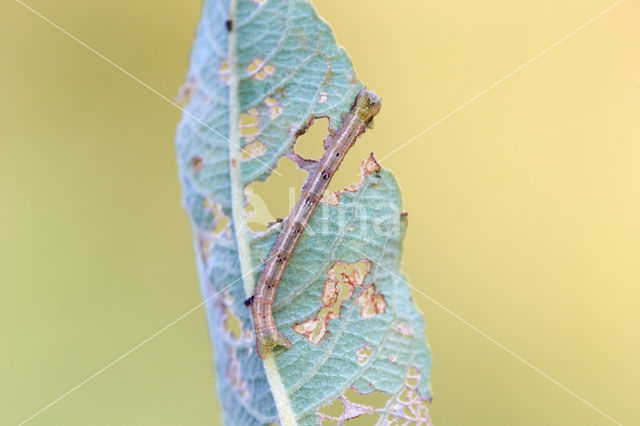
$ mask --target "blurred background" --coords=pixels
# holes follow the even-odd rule
[[[404,269],[415,286],[622,424],[640,424],[637,393],[640,386],[640,167],[640,4],[626,0],[386,159],[387,154],[615,3],[611,0],[425,1],[384,2],[319,0],[315,3],[351,56],[360,80],[385,98],[374,128],[354,147],[333,186],[354,182],[360,160],[372,151],[395,173],[404,191],[404,209],[409,212],[409,229],[405,244]],[[9,0],[0,7],[0,28],[2,100],[0,104],[0,425],[20,423],[200,302],[189,224],[182,207],[173,140],[181,112],[17,3]],[[220,423],[204,311],[197,310],[30,421],[34,425],[211,425]],[[613,423],[424,297],[415,292],[414,299],[426,316],[429,342],[434,354],[432,415],[435,425],[605,425]],[[117,0],[106,2],[29,0],[29,5],[169,98],[173,98],[184,77],[201,1]],[[290,185],[297,189],[303,177],[283,162],[284,177],[254,187],[275,217],[287,215]],[[321,152],[322,122],[301,140],[302,152]]]

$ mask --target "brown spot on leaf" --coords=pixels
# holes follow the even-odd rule
[[[335,192],[330,192],[325,195],[322,201],[326,204],[337,206],[339,203],[339,195],[334,191]]]
[[[320,313],[318,318],[313,318],[309,320],[294,326],[294,331],[299,334],[306,337],[310,343],[317,344],[319,343],[326,333],[326,329],[327,323],[329,319],[325,314],[321,318]]]
[[[373,153],[370,153],[370,156],[365,160],[363,162],[361,166],[361,171],[365,174],[369,175],[380,171],[381,170],[381,166],[380,165],[376,159]]]
[[[293,328],[295,332],[307,338],[310,343],[318,344],[327,332],[327,326],[328,322],[339,317],[341,309],[343,303],[352,296],[356,287],[362,286],[364,280],[369,273],[371,268],[371,263],[367,260],[352,263],[338,261],[331,267],[327,273],[327,279],[325,280],[321,299],[322,306],[316,317],[295,325]]]
[[[376,292],[375,283],[367,286],[357,298],[356,303],[361,309],[361,316],[364,318],[371,318],[379,314],[384,314],[387,305],[384,296],[381,294]]]
[[[410,324],[404,323],[400,323],[395,326],[395,329],[399,334],[410,337],[414,336],[414,332],[412,327]]]
[[[191,165],[195,174],[197,175],[201,169],[203,164],[203,160],[202,158],[198,156],[194,156],[191,160]]]
[[[404,226],[408,226],[408,213],[406,212],[402,212],[401,215],[400,219],[402,224],[404,224]]]

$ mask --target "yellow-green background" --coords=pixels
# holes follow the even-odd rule
[[[627,0],[382,163],[395,171],[403,190],[410,223],[405,244],[404,270],[417,287],[625,425],[639,424],[640,352],[640,7],[635,0]],[[11,0],[0,5],[0,424],[17,424],[200,302],[189,223],[181,207],[174,148],[174,130],[181,112]],[[360,79],[384,97],[384,106],[375,126],[350,153],[336,185],[354,180],[358,162],[371,150],[383,156],[614,3],[606,0],[556,1],[406,1],[319,0],[317,6],[351,56]],[[204,312],[199,309],[32,420],[32,425],[209,425],[220,423]],[[429,342],[433,351],[434,425],[605,425],[611,422],[415,292],[415,301],[426,315]],[[168,97],[173,97],[184,76],[200,1],[139,0],[135,1],[30,0],[33,7]],[[299,185],[302,177],[285,164],[281,168],[288,177],[257,188],[275,215],[287,214],[288,184]],[[319,151],[320,128],[304,139],[305,149]]]

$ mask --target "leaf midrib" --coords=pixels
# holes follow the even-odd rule
[[[250,249],[248,237],[249,233],[244,210],[244,186],[242,182],[241,175],[240,120],[239,83],[237,48],[237,31],[230,31],[228,39],[228,61],[230,69],[229,108],[229,144],[230,178],[233,225],[235,232],[241,275],[246,297],[252,296],[255,286]],[[286,390],[272,354],[268,353],[264,362],[265,371],[274,399],[281,424],[287,426],[297,424],[293,410],[287,397]],[[231,0],[230,5],[228,19],[235,21],[238,0]]]

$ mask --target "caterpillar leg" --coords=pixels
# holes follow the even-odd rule
[[[275,329],[262,336],[256,336],[256,343],[257,353],[259,358],[264,359],[267,352],[278,346],[282,346],[288,349],[291,347],[291,341],[282,333],[276,329]]]

